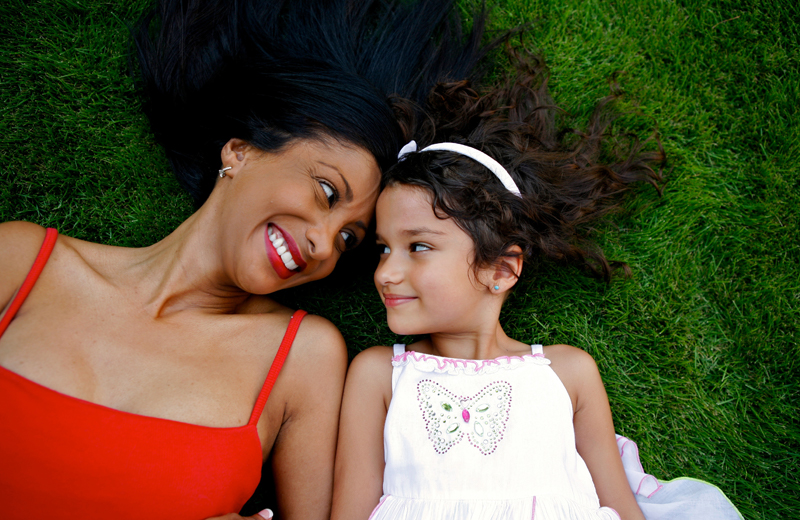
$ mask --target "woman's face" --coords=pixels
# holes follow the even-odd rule
[[[223,250],[223,263],[233,285],[253,294],[265,294],[322,278],[330,274],[342,252],[358,245],[363,239],[373,213],[379,190],[380,172],[374,157],[367,151],[354,145],[346,145],[331,140],[297,140],[278,153],[266,153],[237,140],[230,141],[222,151],[223,166],[232,166],[225,178],[219,179],[215,188],[223,198],[219,218],[223,226],[220,239]]]

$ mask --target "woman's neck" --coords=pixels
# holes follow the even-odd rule
[[[157,243],[145,248],[126,250],[126,257],[118,272],[118,280],[122,286],[134,288],[134,296],[140,300],[145,311],[154,317],[162,317],[176,312],[195,309],[203,312],[224,313],[232,312],[251,296],[232,283],[223,271],[219,246],[218,228],[214,223],[214,206],[204,206],[185,221],[172,233]]]

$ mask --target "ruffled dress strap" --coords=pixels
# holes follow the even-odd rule
[[[393,361],[397,359],[398,357],[403,355],[406,351],[406,344],[393,344]],[[392,391],[394,392],[398,379],[400,375],[400,370],[397,369],[397,366],[394,366],[392,373]]]

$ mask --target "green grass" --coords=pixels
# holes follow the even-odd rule
[[[493,30],[533,22],[524,39],[528,48],[541,50],[551,67],[554,97],[578,121],[585,120],[596,100],[608,93],[608,79],[618,71],[630,106],[639,112],[628,122],[640,131],[657,127],[670,160],[669,182],[662,198],[643,188],[627,214],[599,230],[598,238],[609,257],[630,263],[634,277],[606,286],[573,270],[546,265],[527,278],[501,317],[510,335],[526,342],[570,343],[588,350],[599,363],[612,403],[618,431],[638,441],[646,470],[665,479],[684,475],[709,480],[726,492],[747,519],[788,518],[800,512],[800,427],[798,418],[800,315],[800,17],[800,9],[793,0],[700,2],[655,0],[505,0],[495,5]],[[0,7],[0,220],[24,219],[58,228],[64,234],[111,244],[140,247],[162,238],[191,213],[191,203],[172,179],[162,152],[151,137],[129,72],[127,27],[149,2],[6,0]],[[378,343],[394,343],[368,275],[344,275],[282,295],[282,299],[327,317],[339,326],[353,351]]]

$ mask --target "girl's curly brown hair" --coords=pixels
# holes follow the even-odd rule
[[[384,173],[383,186],[408,185],[423,188],[431,194],[434,212],[441,218],[452,218],[475,242],[474,269],[492,266],[515,245],[521,248],[524,261],[541,258],[577,265],[608,281],[617,268],[629,271],[625,264],[608,260],[589,237],[592,224],[618,208],[634,182],[650,183],[660,194],[665,155],[658,139],[654,137],[656,151],[644,151],[645,142],[628,135],[620,145],[610,134],[609,125],[620,113],[612,108],[620,93],[615,93],[599,101],[585,131],[556,128],[556,116],[560,111],[548,92],[548,70],[543,59],[509,50],[518,72],[499,86],[480,96],[467,81],[441,83],[431,92],[422,118],[419,108],[396,104],[396,110],[408,134],[419,143],[419,149],[437,142],[454,142],[480,149],[503,165],[521,190],[521,198],[509,192],[487,168],[472,159],[450,151],[413,152]]]

